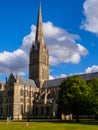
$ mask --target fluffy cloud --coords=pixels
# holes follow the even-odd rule
[[[9,52],[5,51],[2,53],[0,53],[0,72],[3,73],[16,72],[16,73],[23,70],[27,67],[27,63],[28,59],[26,54],[23,50],[19,49],[15,50],[17,51]]]
[[[50,55],[50,64],[52,65],[56,65],[60,63],[70,63],[68,62],[73,63],[79,63],[80,60],[82,55],[87,55],[88,51],[87,52],[86,48],[79,44],[75,41],[81,38],[77,35],[68,33],[67,31],[59,27],[55,27],[51,22],[46,22],[48,23],[44,23],[44,30],[45,34],[46,42],[48,46]]]
[[[84,11],[85,19],[82,24],[82,26],[85,30],[89,31],[98,35],[98,0],[86,0],[84,3],[83,7]]]
[[[49,77],[50,80],[54,79],[54,78],[51,74]]]
[[[47,45],[49,49],[50,59],[50,65],[56,65],[62,63],[77,63],[81,60],[81,56],[83,56],[87,55],[88,52],[85,47],[84,47],[78,43],[76,43],[76,39],[77,41],[80,37],[77,35],[68,33],[67,31],[59,27],[54,26],[53,23],[49,22],[43,24],[44,28],[45,36],[45,40]],[[0,54],[0,72],[3,73],[15,72],[17,73],[21,72],[22,75],[24,75],[24,73],[22,73],[28,69],[28,65],[29,61],[28,62],[29,57],[29,53],[30,49],[31,46],[33,41],[34,41],[35,37],[36,26],[32,25],[30,34],[29,34],[23,38],[22,45],[20,48],[12,52],[9,52],[5,51],[1,53]]]
[[[84,71],[87,73],[98,72],[98,66],[96,65],[92,65],[94,66],[89,67]]]
[[[50,80],[54,79],[59,78],[67,77],[66,74],[61,74],[59,75],[55,77],[54,78],[51,74],[49,77]]]

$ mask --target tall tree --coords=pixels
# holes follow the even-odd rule
[[[98,78],[92,78],[88,83],[88,85],[91,89],[92,91],[90,92],[92,92],[90,97],[91,99],[90,110],[92,111],[88,111],[91,113],[89,114],[95,114],[97,117],[98,119]]]
[[[89,103],[90,88],[87,85],[86,81],[81,78],[81,77],[77,75],[78,76],[71,76],[66,79],[67,80],[62,81],[61,86],[60,84],[59,96],[58,100],[59,99],[58,103],[59,105],[59,111],[60,109],[61,113],[68,114],[72,113],[73,114],[76,116],[76,121],[79,121],[79,115],[81,114],[85,114],[87,109],[87,103]]]

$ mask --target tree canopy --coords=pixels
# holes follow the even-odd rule
[[[91,89],[91,94],[90,96],[91,98],[90,97],[91,101],[90,99],[91,103],[89,110],[91,110],[88,112],[92,111],[90,112],[98,116],[98,78],[92,78],[88,83],[88,85]]]
[[[91,96],[90,96],[92,92],[91,89],[91,87],[89,87],[86,81],[81,77],[77,75],[75,76],[71,76],[69,77],[65,80],[63,80],[60,86],[58,101],[59,107],[60,112],[64,114],[69,114],[71,113],[76,116],[76,120],[78,121],[79,119],[79,115],[86,114],[88,111],[88,104],[90,107],[91,101]]]

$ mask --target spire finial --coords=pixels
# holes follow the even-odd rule
[[[44,37],[43,30],[42,17],[42,13],[41,6],[41,2],[40,0],[38,13],[37,27],[36,31],[35,44],[37,43],[44,44]]]
[[[39,4],[40,12],[41,10],[41,0],[40,0]]]

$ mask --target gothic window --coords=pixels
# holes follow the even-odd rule
[[[37,55],[36,58],[36,64],[38,60],[38,59]]]
[[[8,103],[8,99],[6,99],[7,104]]]
[[[27,99],[27,103],[29,103],[29,101],[31,100]]]
[[[45,61],[47,65],[47,55],[46,57],[46,60]]]
[[[46,60],[45,54],[44,57],[44,64]]]
[[[36,107],[35,110],[35,114],[38,115],[38,107]]]
[[[2,115],[3,111],[2,106],[0,109],[0,117]]]
[[[45,71],[45,80],[46,78],[46,69]]]
[[[31,91],[29,91],[29,96],[31,96]]]
[[[23,96],[24,94],[24,90],[22,88],[20,91],[20,96]]]
[[[10,112],[12,112],[12,108],[10,104],[9,107],[9,115],[13,114]]]
[[[27,96],[29,96],[29,91],[27,89]]]
[[[44,79],[45,76],[44,69],[42,71],[42,78]]]
[[[35,68],[35,76],[37,79],[37,70]]]
[[[6,109],[7,115],[8,113],[8,106],[7,104]]]
[[[29,112],[29,105],[27,105],[27,112]]]
[[[12,101],[11,97],[9,100],[10,104]]]
[[[36,61],[35,55],[34,58],[34,65]]]
[[[49,114],[50,116],[50,107],[48,105],[46,111],[48,116]]]
[[[41,115],[44,115],[44,107],[41,107]]]
[[[33,55],[33,65],[35,60],[34,58],[35,58]]]
[[[23,105],[21,105],[21,113],[23,116]]]
[[[0,98],[0,104],[2,104],[3,100],[1,95]]]
[[[32,56],[32,63],[34,63],[34,56]]]
[[[1,106],[0,111],[0,117],[3,113],[3,108]]]
[[[45,78],[45,71],[43,69],[43,78]]]
[[[32,92],[32,96],[34,97],[34,92]]]
[[[25,90],[25,96],[27,96],[27,90]]]
[[[33,75],[35,78],[35,69],[33,69]]]
[[[23,102],[25,100],[21,99],[20,98],[20,102]]]
[[[0,82],[0,89],[2,89],[2,86]]]
[[[37,61],[37,57],[35,56],[33,56],[33,63],[35,64]]]
[[[46,80],[46,70],[44,70],[44,77]]]
[[[45,63],[47,66],[47,55],[45,58]]]

